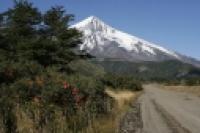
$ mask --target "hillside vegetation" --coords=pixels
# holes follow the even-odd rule
[[[105,71],[117,74],[129,76],[133,76],[137,79],[141,81],[148,82],[156,82],[172,84],[181,84],[192,85],[196,85],[200,84],[200,68],[198,68],[192,65],[184,63],[174,60],[165,61],[161,62],[138,62],[118,61],[113,61],[107,60],[101,61],[93,60],[90,62],[92,62],[104,68],[106,70]]]

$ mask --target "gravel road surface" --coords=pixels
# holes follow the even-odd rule
[[[200,98],[189,94],[172,91],[171,91],[160,89],[158,85],[144,85],[144,94],[139,98],[139,102],[141,105],[141,112],[142,116],[143,128],[142,133],[200,133]]]
[[[122,133],[200,133],[200,97],[197,97],[190,94],[177,92],[168,90],[160,89],[160,86],[151,84],[152,85],[144,85],[144,93],[140,97],[136,103],[132,105],[131,109],[125,115],[122,119],[120,125],[119,132]]]

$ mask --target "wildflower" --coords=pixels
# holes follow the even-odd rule
[[[69,88],[69,84],[66,82],[64,82],[63,87],[64,89],[68,89]]]

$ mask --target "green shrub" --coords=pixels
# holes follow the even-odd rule
[[[142,90],[142,86],[141,83],[134,78],[129,76],[116,75],[112,74],[106,74],[105,78],[103,80],[104,84],[111,87],[115,89],[126,89],[135,91],[139,91]]]

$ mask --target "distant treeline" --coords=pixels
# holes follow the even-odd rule
[[[162,83],[181,84],[192,85],[196,85],[200,84],[200,68],[196,67],[192,65],[180,62],[181,61],[172,60],[160,62],[134,62],[124,61],[120,61],[100,60],[102,61],[96,60],[98,61],[93,60],[92,62],[103,67],[107,72],[118,74],[122,75],[131,76],[140,81],[145,82],[158,82]]]

